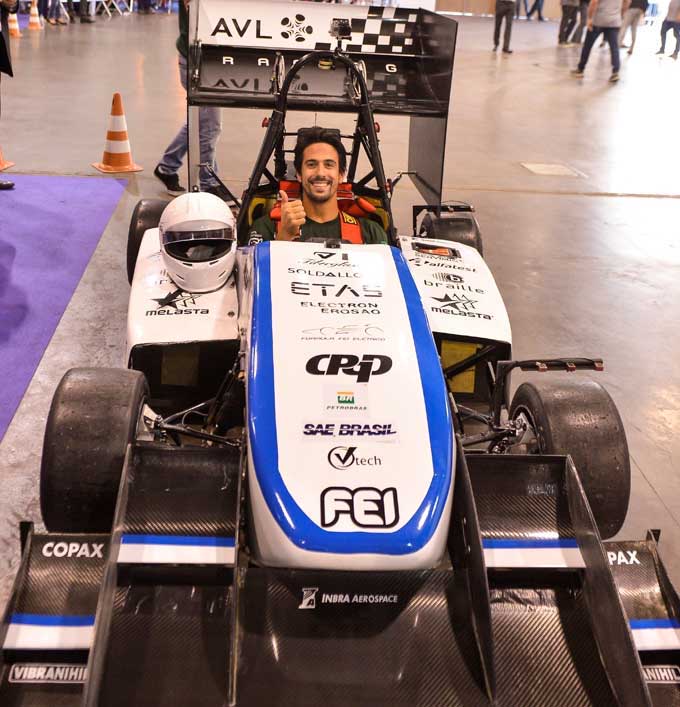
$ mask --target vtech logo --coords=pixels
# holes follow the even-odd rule
[[[382,466],[382,459],[376,455],[372,455],[366,457],[358,455],[356,446],[337,446],[330,450],[327,456],[329,464],[334,468],[340,470],[348,469],[353,466]]]
[[[391,370],[393,362],[391,358],[385,355],[365,354],[361,357],[354,355],[332,354],[323,354],[314,356],[307,361],[306,368],[307,373],[314,375],[337,375],[341,372],[346,375],[355,377],[358,383],[368,382],[372,376],[384,374]]]

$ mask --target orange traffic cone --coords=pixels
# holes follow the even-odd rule
[[[91,165],[102,172],[111,173],[133,172],[142,171],[143,167],[137,165],[133,162],[132,158],[122,100],[120,93],[114,93],[105,149],[103,155],[102,162]]]
[[[18,38],[22,37],[16,13],[10,13],[9,16],[9,31],[10,37]]]
[[[29,21],[28,28],[31,31],[36,31],[44,29],[40,16],[38,12],[37,4],[37,0],[32,0],[30,11]]]
[[[0,147],[0,171],[2,171],[11,167],[16,163],[5,161],[3,155],[1,145]]]

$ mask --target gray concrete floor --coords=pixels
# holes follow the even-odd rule
[[[445,175],[445,198],[461,198],[475,203],[484,238],[486,256],[506,301],[513,327],[516,355],[596,355],[604,357],[607,371],[597,377],[611,392],[625,422],[633,464],[633,497],[622,537],[640,537],[648,527],[662,528],[662,551],[675,583],[680,587],[680,362],[677,356],[680,334],[680,201],[677,176],[680,62],[654,57],[658,28],[641,29],[635,55],[623,55],[622,82],[611,87],[608,51],[595,48],[583,82],[568,75],[577,60],[577,50],[556,48],[556,23],[515,23],[512,57],[491,53],[491,20],[461,17]],[[101,157],[112,91],[123,93],[134,158],[147,169],[132,177],[0,447],[0,601],[2,605],[17,563],[17,526],[19,519],[39,520],[38,479],[43,428],[53,391],[65,369],[76,365],[121,366],[123,359],[127,297],[124,256],[128,219],[138,198],[163,195],[151,171],[184,117],[183,96],[177,75],[174,47],[176,16],[132,16],[85,26],[53,28],[12,41],[17,78],[4,81],[0,143],[17,172],[96,175],[90,164]],[[225,110],[219,153],[222,177],[238,191],[247,177],[264,131],[259,128],[263,111]],[[382,150],[388,174],[406,168],[407,120],[382,116]],[[521,167],[521,162],[563,163],[583,173],[583,177],[538,177]],[[418,194],[402,181],[393,202],[398,226],[408,232],[410,208]],[[345,118],[318,116],[319,124],[347,123]],[[291,117],[290,127],[312,122],[310,116]]]

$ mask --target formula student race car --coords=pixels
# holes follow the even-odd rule
[[[367,83],[374,66],[351,52],[354,33],[375,27],[375,8],[262,4],[254,32],[272,47],[275,34],[301,38],[305,55],[284,73],[282,47],[269,95],[239,97],[217,85],[208,100],[275,106],[235,224],[227,207],[190,193],[162,210],[152,202],[141,202],[132,217],[127,261],[132,282],[128,326],[127,369],[73,369],[65,375],[55,394],[47,423],[41,471],[41,503],[47,534],[22,525],[23,559],[1,629],[2,656],[1,705],[458,705],[670,705],[680,701],[680,602],[659,558],[654,533],[641,542],[606,541],[623,523],[630,489],[628,451],[619,415],[607,391],[592,381],[524,383],[510,401],[509,374],[515,368],[540,371],[602,368],[598,359],[511,360],[511,329],[502,298],[481,253],[481,238],[470,210],[446,213],[428,201],[414,234],[400,237],[394,228]],[[336,71],[327,106],[358,113],[349,180],[357,206],[385,223],[392,245],[303,242],[246,244],[250,223],[270,205],[287,174],[285,117],[291,85]],[[252,43],[241,54],[260,59],[236,2],[192,2],[190,71],[196,91],[215,71],[236,66],[240,55],[230,46],[229,62],[216,63],[226,31]],[[428,37],[455,37],[455,22],[427,12],[386,9],[376,28],[390,37],[414,15],[410,57],[413,83],[428,66]],[[349,24],[333,23],[347,49],[316,48],[315,28],[345,17]],[[371,165],[367,178],[355,176],[361,149]],[[431,182],[420,191],[426,201],[438,192]],[[218,289],[202,278],[212,265]]]

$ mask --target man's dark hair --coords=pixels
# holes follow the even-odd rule
[[[338,130],[330,129],[317,126],[309,128],[299,129],[297,141],[294,152],[294,166],[297,173],[301,173],[302,162],[304,150],[310,145],[321,142],[328,144],[335,148],[338,154],[339,169],[342,175],[346,172],[347,160],[346,150],[340,138],[340,134]]]

